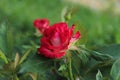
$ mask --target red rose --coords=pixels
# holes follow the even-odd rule
[[[45,29],[49,27],[48,24],[49,26],[49,21],[46,19],[36,19],[34,22],[34,26],[42,33],[43,33]]]
[[[80,37],[80,33],[78,32],[74,35],[73,36],[74,25],[70,28],[68,28],[68,25],[66,23],[62,22],[61,23],[57,23],[45,29],[43,33],[43,37],[41,39],[41,46],[38,50],[39,54],[46,56],[44,57],[53,58],[58,58],[56,59],[63,57],[68,49],[70,44],[75,41]]]

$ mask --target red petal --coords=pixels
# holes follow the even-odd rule
[[[81,37],[81,35],[79,31],[77,31],[73,37],[73,38],[77,39]]]
[[[65,54],[65,52],[59,52],[61,53],[57,52],[59,53],[52,52],[51,50],[44,48],[46,47],[42,47],[38,49],[39,54],[43,55],[48,58],[54,58],[58,59],[64,56]]]

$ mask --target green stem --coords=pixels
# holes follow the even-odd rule
[[[70,80],[74,80],[72,72],[72,64],[71,57],[69,55],[69,60],[68,64],[69,74]]]

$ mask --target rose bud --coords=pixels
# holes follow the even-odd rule
[[[46,19],[36,19],[33,24],[34,24],[35,28],[36,28],[41,32],[39,33],[43,33],[45,29],[49,27],[48,24],[49,26],[49,21]]]

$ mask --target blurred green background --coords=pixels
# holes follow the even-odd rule
[[[34,35],[35,31],[35,29],[33,26],[33,21],[37,18],[47,18],[49,19],[51,24],[62,21],[61,20],[61,14],[66,7],[76,9],[72,17],[69,21],[69,25],[73,24],[74,23],[79,23],[78,29],[81,31],[82,35],[81,44],[85,44],[89,46],[101,46],[111,44],[120,43],[120,28],[119,30],[120,24],[120,15],[118,14],[114,14],[112,8],[112,7],[102,11],[98,10],[91,9],[88,7],[78,4],[73,4],[64,0],[23,0],[0,0],[0,24],[6,22],[8,27],[9,27],[9,31],[10,31],[13,33],[14,37],[14,43],[16,47],[19,51],[20,49],[20,47],[27,47],[27,45],[32,44],[34,43],[32,42],[37,42],[39,45],[39,38],[38,38]],[[0,43],[1,45],[1,41]]]

